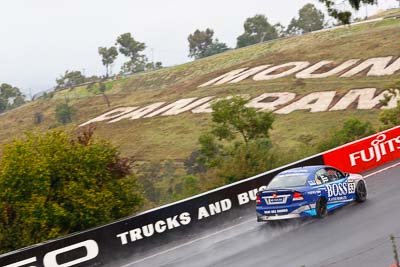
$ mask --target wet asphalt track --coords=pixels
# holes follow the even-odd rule
[[[255,215],[242,218],[240,223],[219,233],[211,232],[209,236],[199,240],[183,244],[178,248],[169,248],[147,255],[145,260],[138,258],[134,259],[123,267],[153,267],[158,266],[173,267],[227,266],[234,267],[252,266],[291,267],[310,266],[352,267],[356,266],[369,267],[389,266],[394,263],[391,243],[389,239],[390,234],[400,237],[400,166],[400,165],[367,178],[368,194],[368,200],[361,204],[352,204],[338,210],[321,220],[314,219],[295,221],[289,221],[280,227],[272,227],[267,224],[255,222]],[[396,241],[400,251],[400,238]]]

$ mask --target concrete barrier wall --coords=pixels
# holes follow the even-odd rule
[[[0,255],[0,267],[49,267],[110,266],[121,259],[132,258],[142,252],[172,243],[193,236],[209,229],[214,228],[236,219],[240,216],[254,213],[254,206],[255,194],[266,186],[275,174],[285,169],[299,166],[324,164],[334,166],[348,172],[360,172],[377,167],[390,161],[400,158],[400,126],[394,128],[348,144],[326,152],[238,182],[168,205],[158,208],[100,227],[5,254]]]
[[[175,203],[151,210],[117,222],[48,242],[9,253],[0,256],[0,267],[22,267],[33,266],[37,267],[98,266],[112,266],[111,263],[127,257],[131,258],[140,253],[149,249],[182,239],[214,227],[222,223],[233,220],[244,213],[254,213],[254,206],[255,194],[261,189],[267,185],[274,175],[282,170],[298,166],[323,164],[322,154],[311,157],[253,177]]]

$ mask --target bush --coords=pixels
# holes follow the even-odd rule
[[[0,163],[0,252],[2,253],[92,227],[111,222],[122,217],[135,213],[142,203],[142,190],[135,177],[131,175],[128,160],[120,156],[116,148],[106,142],[92,139],[92,131],[86,130],[72,137],[61,131],[49,131],[45,133],[29,133],[24,137],[6,145]]]
[[[379,120],[384,124],[384,128],[390,128],[400,125],[400,101],[398,101],[396,107],[391,109],[383,110],[379,115]]]
[[[211,105],[213,110],[212,117],[213,124],[210,132],[202,134],[199,138],[200,152],[197,158],[198,166],[204,166],[217,175],[218,177],[223,179],[225,184],[240,180],[268,170],[276,166],[276,160],[271,151],[271,143],[269,137],[269,132],[272,128],[275,117],[271,112],[258,112],[253,108],[247,107],[248,100],[240,97],[234,97],[230,99],[219,100]],[[203,176],[208,177],[208,173]]]
[[[224,179],[225,185],[242,179],[247,178],[266,171],[272,169],[277,166],[277,159],[270,149],[271,146],[268,140],[255,140],[245,144],[241,144],[232,148],[228,156],[221,160],[216,170],[217,175]]]
[[[72,122],[72,118],[74,111],[72,107],[66,102],[56,106],[55,116],[57,121],[60,123],[65,124]]]
[[[327,138],[326,138],[318,144],[318,151],[325,151],[353,141],[357,140],[370,135],[375,132],[370,122],[363,122],[355,118],[352,118],[345,121],[342,128],[329,134]]]

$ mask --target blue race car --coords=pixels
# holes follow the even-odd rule
[[[365,181],[361,175],[344,173],[336,168],[320,165],[322,166],[308,166],[285,170],[276,175],[267,186],[266,190],[257,193],[256,200],[256,205],[257,221],[269,221],[312,216],[313,217],[323,218],[327,216],[328,212],[345,205],[353,201],[362,202],[366,200],[367,194],[367,189]]]

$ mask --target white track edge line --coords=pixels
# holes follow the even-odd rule
[[[393,168],[400,165],[400,162],[394,164],[379,170],[364,176],[364,178],[368,178],[369,177],[385,171],[389,169]]]
[[[214,236],[232,229],[238,226],[254,221],[254,219],[251,219],[229,227],[224,229],[205,236],[193,240],[163,251],[157,253],[141,259],[121,266],[119,267],[128,267],[158,256],[162,255],[175,250],[194,243],[208,238]],[[364,176],[364,178],[367,178],[395,167],[400,165],[400,162],[394,164]]]
[[[151,258],[165,254],[172,251],[183,247],[194,243],[208,238],[214,236],[232,229],[236,227],[241,225],[246,224],[252,221],[255,221],[255,219],[251,219],[232,226],[228,227],[224,229],[205,236],[193,240],[174,247],[160,252],[141,259],[121,266],[119,267],[126,267],[142,262]]]

